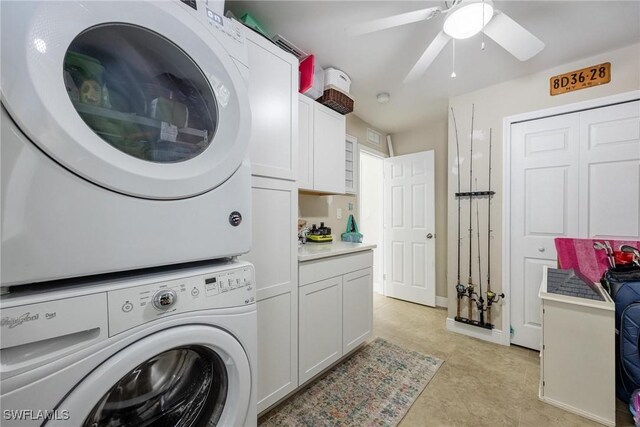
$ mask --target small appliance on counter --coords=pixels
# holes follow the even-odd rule
[[[319,243],[323,243],[332,242],[333,238],[331,234],[331,228],[324,225],[324,222],[320,222],[320,227],[316,227],[316,224],[313,224],[306,237],[309,242]]]

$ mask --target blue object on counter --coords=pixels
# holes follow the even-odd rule
[[[358,227],[353,215],[349,215],[347,223],[347,227],[345,233],[341,233],[341,240],[347,242],[361,243],[363,239],[363,234],[359,232]]]

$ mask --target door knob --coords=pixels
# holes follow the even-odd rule
[[[435,237],[435,234],[430,233],[429,232],[426,236],[427,239],[431,239]]]

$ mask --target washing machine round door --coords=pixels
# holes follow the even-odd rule
[[[51,158],[75,174],[104,188],[136,197],[154,199],[177,199],[191,197],[209,191],[225,181],[236,171],[246,154],[250,132],[250,113],[246,84],[228,52],[208,27],[191,14],[207,12],[196,11],[178,1],[139,1],[117,4],[109,2],[29,1],[4,4],[2,13],[3,32],[12,36],[2,38],[1,88],[5,107],[24,133]],[[230,36],[224,43],[238,43]]]
[[[180,427],[225,425],[244,425],[255,421],[246,419],[250,404],[251,382],[249,362],[241,345],[229,334],[213,327],[195,325],[175,327],[155,333],[125,348],[100,365],[70,392],[57,408],[58,413],[65,414],[45,425],[50,426],[65,426],[72,425],[88,427],[101,426],[163,426]]]

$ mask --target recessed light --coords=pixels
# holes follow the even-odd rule
[[[389,102],[390,98],[390,94],[385,92],[377,94],[376,98],[378,102],[382,104],[387,103]]]

